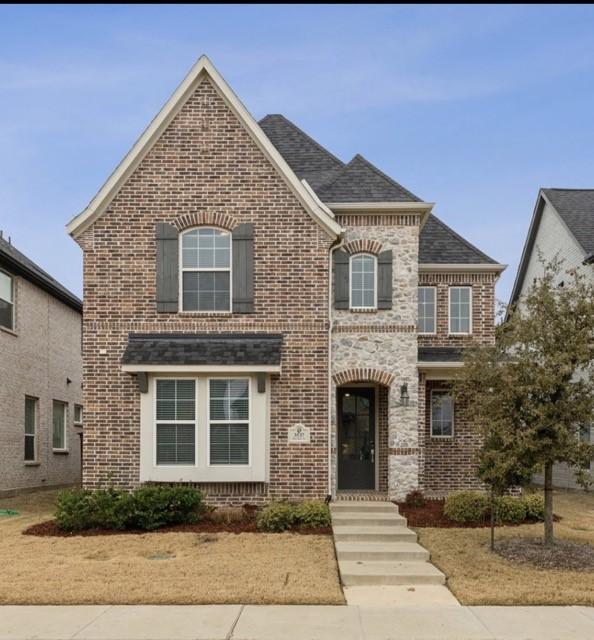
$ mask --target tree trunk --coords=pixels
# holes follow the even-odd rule
[[[495,501],[494,492],[492,489],[491,493],[490,506],[490,544],[491,552],[494,552],[495,546]]]
[[[544,526],[544,543],[545,547],[551,547],[554,543],[553,520],[553,462],[549,461],[545,463],[544,472],[544,497],[545,503]]]

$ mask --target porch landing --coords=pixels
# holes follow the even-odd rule
[[[333,503],[339,502],[350,501],[363,502],[367,501],[384,502],[388,502],[388,496],[387,492],[384,492],[372,490],[359,490],[343,491],[339,490],[337,493],[336,499]]]

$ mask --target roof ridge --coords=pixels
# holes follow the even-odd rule
[[[407,194],[413,199],[419,202],[423,200],[417,196],[392,178],[386,174],[368,160],[361,154],[357,153],[351,160],[348,164],[351,164],[355,159],[359,159],[363,162],[373,171],[378,175],[383,178],[387,180],[392,184]]]
[[[440,225],[448,231],[464,244],[470,249],[474,251],[481,256],[487,259],[487,261],[493,263],[497,262],[479,249],[465,238],[463,237],[434,214],[432,213],[429,215]]]
[[[291,127],[301,135],[308,140],[317,148],[337,163],[342,167],[346,166],[345,163],[338,158],[327,149],[301,129],[294,123],[282,114],[268,114],[258,121],[258,125],[269,117],[278,117],[282,119]]]
[[[542,187],[541,190],[544,191],[578,191],[582,192],[587,191],[594,191],[594,188],[574,188],[552,187]]]

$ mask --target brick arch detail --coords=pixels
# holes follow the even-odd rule
[[[395,374],[378,369],[370,368],[352,368],[338,372],[332,376],[334,383],[338,386],[344,385],[349,383],[373,381],[386,386],[391,386],[395,378]]]
[[[358,253],[370,253],[376,255],[380,253],[382,246],[380,242],[372,239],[365,238],[363,239],[359,239],[348,241],[343,245],[343,249],[352,255]]]
[[[231,231],[238,225],[238,221],[233,217],[227,214],[218,212],[195,212],[197,213],[186,214],[179,217],[172,221],[174,225],[180,232],[189,228],[197,226],[216,226]]]

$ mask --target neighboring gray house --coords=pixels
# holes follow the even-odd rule
[[[0,495],[9,495],[17,491],[41,487],[69,485],[80,481],[83,416],[82,411],[82,368],[81,345],[82,301],[0,236],[0,442]]]
[[[565,189],[551,188],[540,190],[538,196],[524,249],[510,300],[510,305],[518,302],[536,278],[542,275],[543,268],[539,258],[539,250],[545,260],[549,260],[556,255],[563,260],[563,269],[577,269],[590,278],[594,278],[594,189]],[[578,488],[572,468],[565,464],[557,464],[554,470],[554,486],[565,488]],[[594,443],[594,428],[589,425],[581,428],[580,434],[582,438]],[[542,484],[542,476],[537,476],[536,481]],[[594,465],[590,464],[590,472],[594,472]],[[561,274],[560,281],[565,277]]]

